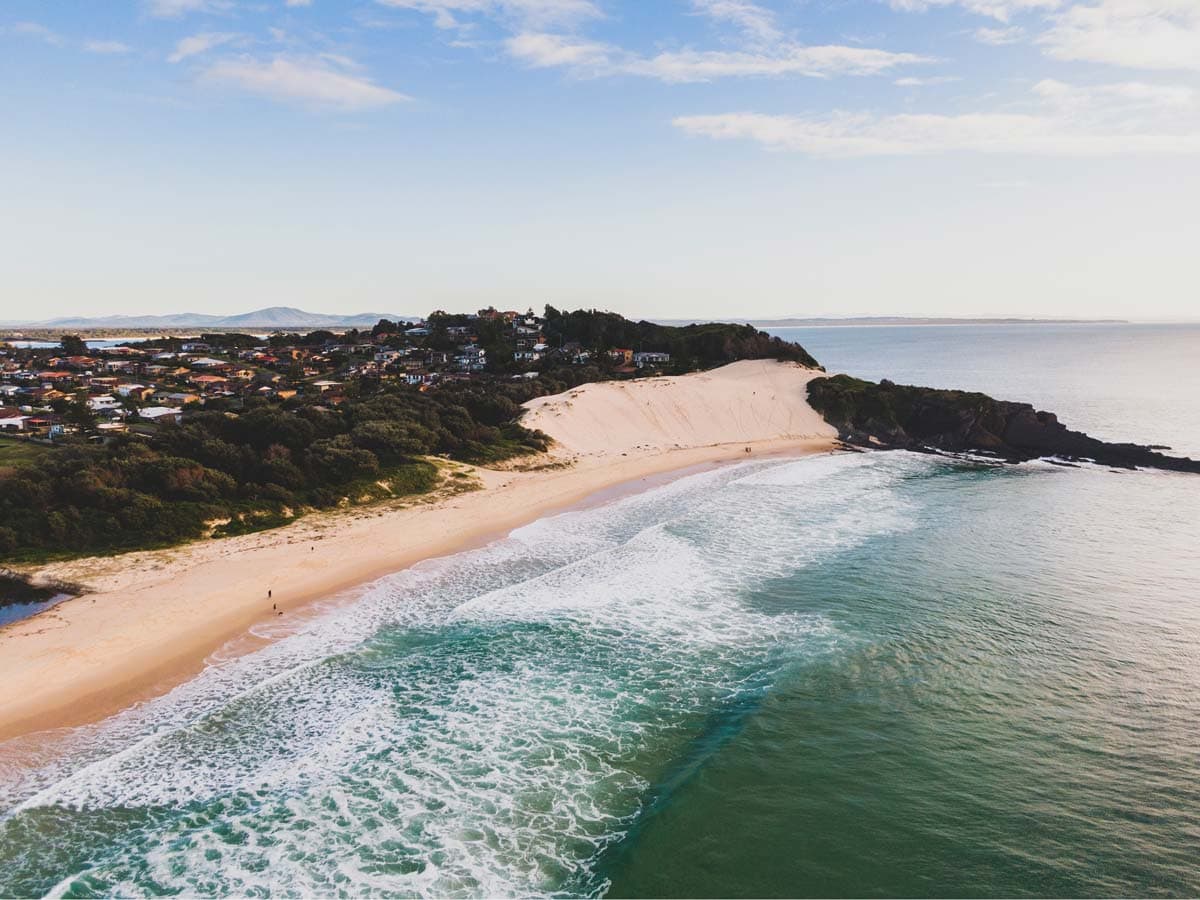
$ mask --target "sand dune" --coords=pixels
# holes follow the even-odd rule
[[[621,486],[632,491],[656,475],[745,458],[745,452],[795,455],[832,449],[834,433],[806,403],[806,385],[817,373],[787,363],[741,362],[708,373],[583,386],[568,393],[532,401],[524,424],[544,430],[558,441],[544,467],[525,471],[497,471],[459,467],[459,473],[470,473],[481,489],[331,515],[311,515],[292,525],[265,533],[198,542],[172,550],[80,560],[48,567],[44,573],[90,585],[95,592],[0,630],[0,739],[98,720],[132,703],[162,693],[200,670],[213,653],[235,642],[242,651],[254,648],[248,629],[283,612],[291,616],[318,600],[326,600],[423,560],[483,544],[537,518],[583,502],[601,502]]]
[[[807,402],[807,383],[824,372],[768,360],[747,360],[705,373],[584,385],[567,393],[531,400],[522,424],[545,431],[560,444],[559,452],[574,456],[601,456],[634,451],[649,452],[741,442],[836,437],[836,432]]]

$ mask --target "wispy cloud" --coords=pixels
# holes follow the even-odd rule
[[[286,7],[307,7],[312,6],[313,0],[286,0]]]
[[[1057,15],[1050,30],[1039,39],[1050,56],[1063,60],[1097,62],[1136,68],[1166,70],[1200,70],[1200,3],[1195,0],[1101,0],[1095,3],[1079,3]]]
[[[783,36],[777,27],[774,12],[748,0],[692,0],[692,5],[697,12],[715,21],[729,23],[738,28],[747,39],[756,44],[771,44],[781,40]]]
[[[746,112],[678,117],[672,123],[686,133],[722,140],[752,140],[771,150],[796,152],[818,157],[854,157],[928,155],[958,152],[1063,156],[1160,155],[1200,154],[1200,123],[1194,90],[1179,86],[1155,86],[1132,82],[1095,86],[1078,86],[1043,80],[1032,89],[1031,111],[885,115],[839,112],[817,116],[770,115]]]
[[[574,39],[561,35],[541,33],[522,33],[508,40],[505,45],[511,56],[534,68],[562,67],[581,77],[597,77],[623,74],[647,77],[670,83],[704,82],[726,77],[758,77],[792,75],[822,77],[841,74],[862,75],[876,74],[898,66],[932,62],[930,58],[908,53],[895,53],[876,49],[836,45],[810,46],[787,44],[766,52],[681,50],[643,56],[605,44]]]
[[[475,16],[485,16],[505,19],[523,26],[539,28],[574,24],[589,19],[602,18],[602,10],[591,0],[376,0],[382,5],[394,8],[412,10],[433,16],[436,26],[448,29],[458,27],[464,23],[464,19]]]
[[[993,46],[1001,46],[1016,43],[1022,40],[1025,34],[1024,29],[1019,26],[1012,26],[998,28],[982,27],[975,30],[972,35],[976,41]]]
[[[7,30],[11,33],[37,39],[56,47],[64,46],[66,42],[62,36],[48,27],[32,21],[23,21],[10,26]]]
[[[181,39],[177,44],[175,51],[167,58],[170,63],[178,63],[186,59],[206,52],[212,49],[244,38],[242,34],[234,33],[204,32]]]
[[[37,40],[51,46],[78,48],[90,53],[106,55],[120,55],[132,52],[132,47],[122,41],[101,39],[90,39],[79,41],[73,38],[69,39],[48,27],[36,22],[24,21],[7,27],[0,26],[0,34],[8,33],[23,36]]]
[[[122,42],[113,40],[89,40],[84,42],[83,46],[86,51],[97,54],[118,55],[127,54],[133,49],[128,45]]]
[[[961,79],[957,76],[932,76],[930,77],[904,77],[897,79],[893,82],[896,86],[905,87],[918,87],[933,86],[960,81]]]
[[[325,59],[278,56],[269,60],[242,58],[219,60],[201,73],[201,82],[230,87],[272,100],[297,103],[315,108],[337,111],[359,111],[378,108],[409,100],[406,95],[376,84],[366,77],[347,71]]]
[[[228,11],[233,8],[232,0],[143,0],[146,11],[151,17],[169,19],[178,18],[193,13],[216,13]]]
[[[914,12],[923,12],[934,7],[958,5],[973,13],[990,17],[1006,23],[1014,15],[1034,10],[1046,11],[1060,8],[1063,4],[1063,0],[886,0],[893,9]]]

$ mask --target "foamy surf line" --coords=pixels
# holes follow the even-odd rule
[[[594,863],[637,819],[648,791],[713,713],[748,692],[768,689],[775,671],[799,655],[834,651],[840,637],[821,616],[756,609],[753,592],[771,580],[909,524],[909,509],[895,487],[932,462],[905,454],[860,454],[746,463],[689,476],[609,503],[541,519],[484,548],[428,562],[375,582],[354,605],[331,609],[259,651],[217,663],[167,695],[76,733],[65,755],[4,784],[0,796],[5,834],[32,835],[45,809],[61,820],[62,871],[25,854],[0,877],[2,893],[67,891],[138,895],[165,888],[190,893],[347,892],[428,895],[597,893]],[[110,840],[96,842],[97,823],[112,823]]]

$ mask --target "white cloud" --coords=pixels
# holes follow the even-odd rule
[[[410,99],[401,93],[379,86],[367,78],[338,69],[325,60],[279,56],[268,61],[248,58],[229,59],[216,62],[202,73],[201,80],[206,83],[229,86],[268,99],[300,103],[319,108],[343,111],[357,111],[387,106]]]
[[[413,10],[433,16],[436,26],[443,28],[455,28],[462,24],[460,17],[481,15],[511,20],[532,27],[572,24],[588,19],[602,17],[601,9],[591,0],[376,0],[387,7]]]
[[[505,44],[510,55],[534,68],[563,67],[578,75],[589,77],[623,74],[649,77],[670,83],[703,82],[725,77],[800,75],[820,77],[840,74],[871,75],[902,65],[930,62],[929,58],[912,54],[838,45],[810,46],[786,44],[767,52],[740,52],[687,50],[664,52],[649,57],[631,53],[609,45],[542,33],[524,33],[509,39]]]
[[[178,18],[190,13],[214,13],[227,11],[232,8],[232,0],[144,0],[144,4],[148,14],[156,18]]]
[[[112,40],[88,40],[83,45],[85,50],[91,53],[117,55],[130,53],[132,48],[123,42]]]
[[[1200,70],[1200,3],[1195,0],[1101,0],[1095,3],[1074,5],[1055,17],[1053,26],[1040,40],[1049,55],[1057,59],[1106,63],[1135,68],[1167,70]]]
[[[870,75],[903,65],[931,62],[929,58],[907,53],[895,53],[874,49],[834,45],[816,46],[792,45],[769,54],[737,52],[699,51],[667,52],[629,65],[627,70],[634,74],[644,74],[670,82],[709,81],[715,78],[733,76],[773,76],[794,74],[820,77],[837,74]]]
[[[996,28],[982,27],[975,30],[973,34],[974,39],[978,42],[995,46],[1001,46],[1016,43],[1022,40],[1025,34],[1024,29],[1019,26]]]
[[[286,0],[286,7],[307,7],[312,5],[313,0]]]
[[[770,44],[780,40],[783,36],[776,26],[773,12],[747,0],[692,0],[692,4],[697,12],[719,22],[729,22],[738,28],[753,42],[761,44]]]
[[[1006,23],[1013,15],[1030,11],[1042,11],[1058,9],[1064,0],[886,0],[893,9],[914,12],[923,12],[933,7],[959,5],[972,13],[988,16]]]
[[[606,44],[571,39],[558,35],[539,33],[523,33],[506,40],[506,47],[510,55],[534,68],[565,67],[582,70],[592,70],[596,75],[612,68],[614,55],[619,55],[620,51]]]
[[[837,112],[813,117],[759,114],[746,112],[678,117],[672,123],[686,133],[718,139],[754,140],[768,149],[797,152],[819,157],[849,157],[927,155],[957,152],[1069,156],[1200,154],[1200,127],[1195,92],[1186,87],[1150,85],[1135,82],[1083,87],[1047,80],[1035,85],[1030,111],[956,114],[885,114]]]
[[[894,85],[902,87],[917,87],[932,86],[960,81],[961,79],[957,76],[933,76],[931,77],[905,77],[897,79],[893,82]]]
[[[1155,109],[1184,110],[1197,104],[1197,91],[1190,86],[1152,84],[1141,82],[1124,82],[1085,86],[1074,85],[1051,79],[1044,79],[1033,86],[1032,92],[1047,104],[1077,113],[1101,114],[1111,119],[1120,116],[1127,117]]]
[[[244,37],[236,33],[205,32],[190,36],[179,41],[174,52],[167,58],[170,63],[178,63],[190,57],[206,52],[211,49],[221,46]]]
[[[35,22],[23,21],[10,26],[8,30],[12,33],[35,38],[53,46],[62,46],[66,43],[62,37],[48,27]]]

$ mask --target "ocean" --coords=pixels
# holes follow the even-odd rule
[[[219,663],[166,696],[68,736],[53,757],[18,742],[0,746],[0,895],[759,896],[1186,896],[1200,890],[1200,478],[1037,463],[1003,467],[903,452],[753,461],[689,475],[640,493],[538,521],[487,547],[423,564],[375,583],[358,603],[331,607],[263,650]],[[1200,454],[1200,328],[1183,325],[790,329],[831,371],[982,390],[1052,409],[1070,426]]]

